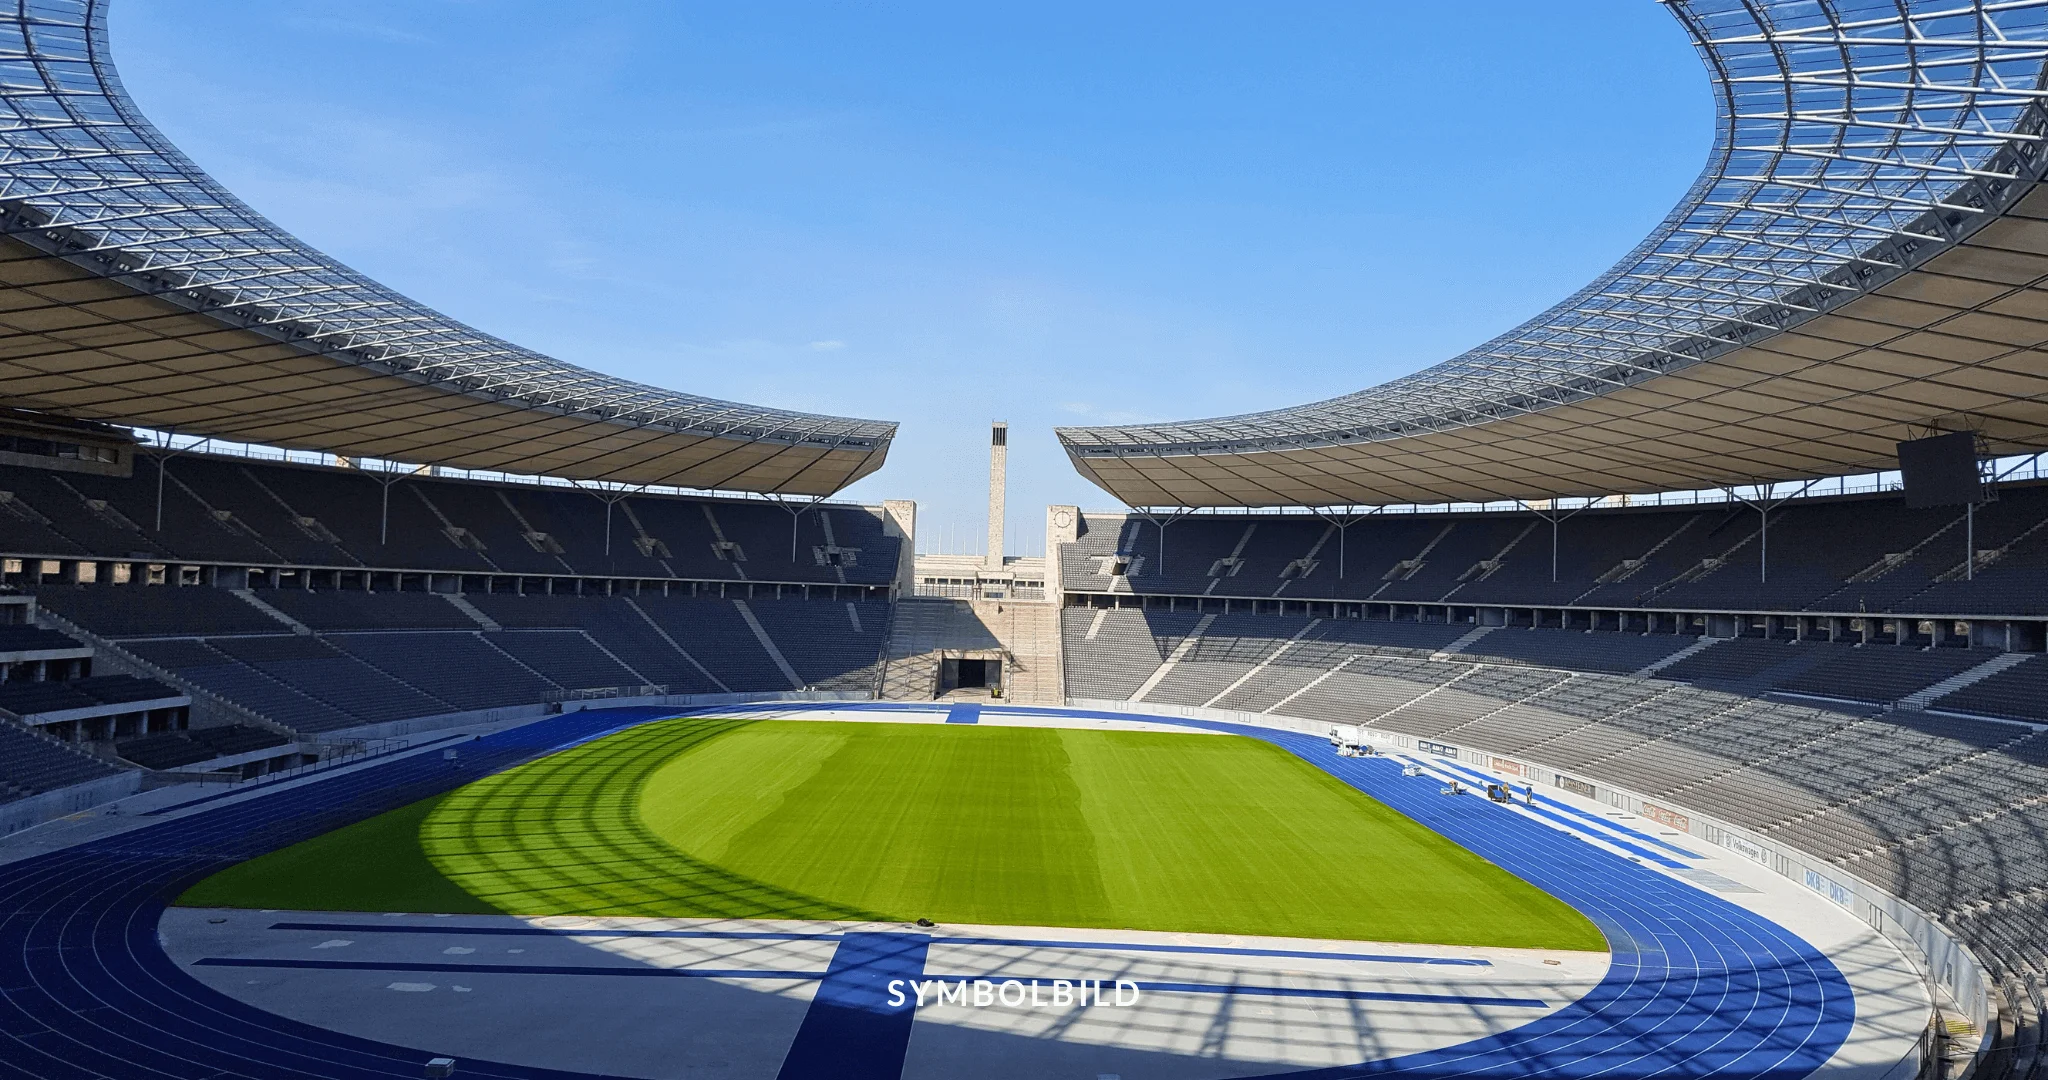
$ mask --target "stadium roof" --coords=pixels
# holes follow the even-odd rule
[[[0,405],[276,446],[408,462],[592,480],[809,495],[827,495],[881,467],[896,425],[764,408],[683,394],[598,374],[492,337],[400,295],[313,249],[246,206],[177,150],[139,111],[122,87],[107,50],[107,0],[15,0],[0,17]]]
[[[1181,423],[1059,429],[1070,458],[1087,478],[1132,506],[1241,506],[1433,503],[1603,495],[1827,477],[1894,467],[1894,442],[1936,430],[1979,430],[1991,454],[2048,447],[2048,188],[2034,188],[2045,167],[2043,66],[2048,57],[2048,0],[1663,0],[1697,43],[1719,105],[1716,140],[1705,172],[1656,230],[1609,271],[1552,309],[1453,360],[1358,393],[1289,409]]]

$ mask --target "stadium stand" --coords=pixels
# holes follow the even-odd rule
[[[34,593],[39,604],[75,623],[98,632],[111,631],[122,638],[165,637],[277,633],[281,628],[277,621],[226,590],[206,588],[180,592],[173,604],[143,588],[41,588]]]
[[[259,599],[315,631],[377,630],[391,628],[474,630],[477,623],[443,596],[429,593],[378,593],[281,589],[265,591]],[[275,633],[279,627],[274,623],[265,629]]]
[[[828,690],[872,690],[888,624],[889,604],[876,602],[843,602],[844,620],[836,620],[816,609],[821,605],[799,601],[763,601],[749,606],[770,639],[776,642],[805,686]]]
[[[169,770],[217,759],[286,745],[289,737],[274,731],[240,725],[233,725],[165,733],[118,741],[115,748],[121,758],[144,768],[155,770]]]
[[[0,801],[21,798],[113,775],[117,769],[47,736],[41,735],[8,721],[0,721]]]
[[[0,577],[57,616],[141,663],[263,720],[306,734],[629,688],[657,687],[674,694],[871,688],[888,626],[901,542],[869,507],[615,493],[282,463],[188,453],[140,460],[133,476],[89,475],[0,464],[10,512],[0,514]],[[4,627],[0,643],[70,640],[45,629]]]
[[[716,681],[661,630],[655,626],[631,597],[537,596],[520,597],[481,595],[467,598],[472,605],[495,624],[507,629],[547,630],[580,630],[610,655],[643,678],[637,680],[667,687],[672,694],[724,692],[728,687]]]
[[[126,479],[0,465],[0,485],[15,513],[0,513],[0,553],[21,558],[293,568],[322,573],[377,570],[516,578],[611,578],[794,583],[872,588],[887,586],[894,576],[899,539],[886,535],[880,516],[869,508],[839,504],[800,508],[799,514],[770,502],[638,494],[601,499],[584,490],[411,475],[397,477],[338,468],[182,453],[165,464],[159,529],[155,457]]]
[[[542,702],[571,692],[655,686],[675,694],[790,690],[801,686],[848,690],[871,690],[890,614],[888,602],[796,599],[744,601],[681,597],[476,594],[464,597],[419,593],[260,589],[243,598],[209,586],[46,586],[36,591],[38,600],[137,659],[267,720],[309,735],[411,718]],[[273,607],[310,631],[298,634],[257,605]],[[794,685],[762,642],[765,635],[797,676]]]
[[[2048,657],[2030,657],[2016,666],[1989,676],[1970,686],[1936,699],[1935,704],[1945,710],[2048,723]]]
[[[340,726],[392,721],[448,711],[448,706],[315,637],[295,636],[221,637],[204,643],[214,651],[238,664],[237,677],[245,668],[265,677],[279,688],[314,700],[351,719]],[[242,683],[209,672],[179,672],[232,701],[242,701]],[[332,719],[307,727],[308,720],[289,725],[304,731],[331,730]],[[252,710],[266,716],[270,713],[251,704]],[[276,695],[265,688],[267,698],[276,701]]]
[[[1062,549],[1062,577],[1068,594],[1175,596],[1213,611],[1271,600],[1590,611],[1822,612],[1838,615],[1995,616],[2025,620],[2048,614],[2048,484],[2010,483],[1975,514],[1976,578],[1963,581],[1965,533],[1962,508],[1908,509],[1897,494],[1812,497],[1788,501],[1770,513],[1768,581],[1763,578],[1762,515],[1743,504],[1594,508],[1567,517],[1556,528],[1554,583],[1552,527],[1533,512],[1371,516],[1339,526],[1315,516],[1236,513],[1186,516],[1166,526],[1163,562],[1159,524],[1133,515],[1087,515],[1081,537]]]
[[[118,705],[178,697],[178,691],[156,681],[125,675],[108,675],[58,681],[0,683],[0,709],[18,715],[25,715],[105,705]]]
[[[1484,657],[1495,662],[1514,662],[1622,674],[1633,673],[1667,658],[1696,642],[1694,638],[1671,635],[1652,636],[1536,628],[1501,628],[1483,636],[1460,650],[1465,654]]]
[[[120,643],[123,649],[199,689],[235,703],[267,719],[304,733],[332,731],[365,724],[365,719],[345,712],[274,676],[236,659],[202,640],[139,640]],[[436,704],[435,712],[448,711]]]
[[[79,642],[61,633],[32,625],[0,625],[0,655],[51,650],[75,649],[81,647]],[[0,681],[4,681],[6,673],[0,670]]]

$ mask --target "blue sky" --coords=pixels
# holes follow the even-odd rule
[[[1705,159],[1713,120],[1706,79],[1678,25],[1651,0],[1432,3],[1102,4],[529,2],[510,0],[119,0],[112,14],[113,50],[132,95],[176,143],[255,207],[341,260],[482,329],[591,368],[694,393],[903,422],[889,465],[847,495],[919,500],[924,534],[973,537],[983,521],[987,421],[1011,422],[1011,551],[1036,550],[1046,503],[1116,504],[1073,472],[1050,432],[1055,425],[1181,419],[1269,408],[1345,393],[1443,360],[1533,315],[1615,261],[1676,202]]]

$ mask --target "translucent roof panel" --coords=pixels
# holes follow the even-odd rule
[[[409,299],[310,247],[241,202],[176,149],[140,112],[123,89],[109,56],[105,0],[23,0],[0,18],[0,234],[79,263],[89,263],[145,292],[335,361],[475,399],[681,438],[780,444],[813,450],[859,452],[877,464],[893,435],[895,424],[765,408],[672,391],[600,374],[493,337]]]
[[[1355,394],[1273,411],[1177,423],[1060,429],[1074,460],[1151,455],[1220,455],[1398,439],[1499,422],[1606,395],[1734,352],[1833,311],[1924,263],[1997,216],[2039,173],[2043,63],[2048,54],[2048,2],[1675,0],[1664,4],[1694,39],[1719,107],[1715,141],[1705,170],[1666,220],[1609,271],[1537,317],[1449,361]]]

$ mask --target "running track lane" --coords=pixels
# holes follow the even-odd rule
[[[0,867],[0,1078],[270,1078],[283,1075],[340,1080],[417,1076],[427,1053],[335,1033],[268,1013],[217,993],[179,969],[157,945],[156,926],[166,901],[215,869],[445,790],[544,754],[672,713],[655,709],[576,712],[460,745],[457,762],[429,752],[249,798],[118,836]],[[1588,996],[1553,1015],[1503,1034],[1435,1051],[1342,1068],[1283,1074],[1291,1078],[1528,1076],[1612,1080],[1654,1076],[1798,1078],[1827,1060],[1850,1032],[1855,1010],[1848,984],[1830,962],[1801,939],[1746,910],[1479,799],[1448,799],[1381,758],[1339,759],[1322,739],[1288,732],[1147,715],[1141,719],[1245,734],[1278,744],[1559,897],[1588,915],[1607,935],[1614,954],[1608,977]],[[591,1075],[464,1059],[462,1076],[551,1080]],[[1049,715],[1119,717],[1113,713],[1037,709]]]

